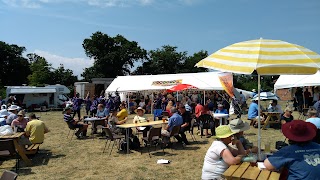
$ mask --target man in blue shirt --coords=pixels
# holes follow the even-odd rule
[[[312,123],[318,128],[316,129],[320,129],[320,118],[318,117],[317,116],[317,110],[314,109],[310,109],[308,112],[308,114],[309,118],[305,121],[308,122]]]
[[[173,107],[172,107],[170,111],[172,114],[173,115],[169,118],[168,123],[168,125],[166,126],[162,132],[162,134],[164,137],[164,143],[166,144],[169,140],[170,136],[170,132],[171,132],[174,126],[181,126],[183,124],[183,120],[182,116],[178,114],[178,112],[177,108]]]
[[[311,141],[316,135],[316,127],[312,123],[306,122],[302,120],[295,120],[293,121],[282,125],[282,131],[285,137],[289,139],[289,144],[291,145],[282,148],[271,156],[267,158],[264,162],[266,169],[271,170],[279,170],[283,168],[287,171],[288,174],[287,179],[319,179],[320,175],[320,144]],[[285,171],[281,172],[284,173]]]
[[[249,107],[248,114],[248,120],[254,120],[258,115],[258,102],[255,100],[253,100]]]

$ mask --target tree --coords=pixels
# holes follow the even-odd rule
[[[135,74],[164,74],[187,73],[193,73],[206,71],[206,68],[200,68],[194,67],[197,62],[204,58],[208,55],[206,51],[202,51],[195,53],[191,56],[187,56],[187,51],[181,52],[177,52],[177,47],[168,45],[166,45],[159,49],[149,51],[147,60],[132,73]]]
[[[146,58],[146,51],[139,46],[137,42],[128,40],[124,37],[120,35],[113,37],[108,36],[108,35],[101,32],[97,32],[92,34],[91,38],[84,39],[83,43],[83,47],[87,56],[94,59],[94,63],[93,67],[86,68],[82,75],[86,81],[90,77],[115,77],[119,75],[125,75],[130,73],[130,68],[134,67],[134,62]]]
[[[186,61],[184,62],[182,67],[180,71],[179,69],[179,72],[184,73],[194,73],[201,72],[205,72],[208,70],[205,68],[199,68],[195,67],[195,63],[196,64],[201,60],[207,57],[208,56],[208,52],[203,50],[200,51],[195,53],[191,56],[187,57]]]
[[[168,45],[164,45],[161,49],[157,48],[159,49],[149,51],[148,55],[148,59],[144,62],[143,62],[142,66],[138,67],[134,73],[135,74],[171,74],[178,73],[179,69],[181,68],[187,57],[187,52],[177,52],[177,47],[172,46]]]
[[[50,63],[47,62],[45,58],[37,55],[38,54],[30,53],[32,54],[27,54],[27,56],[29,59],[30,64],[30,68],[32,73],[28,76],[29,84],[35,86],[43,86],[46,84],[52,84],[53,80],[53,76],[54,77],[51,71],[52,68]]]
[[[11,85],[21,85],[27,83],[27,76],[31,73],[30,70],[28,60],[24,58],[22,54],[26,49],[25,47],[21,47],[17,45],[13,44],[8,44],[2,41],[0,41],[0,86]]]
[[[76,78],[78,77],[73,75],[73,71],[69,69],[65,69],[63,65],[64,64],[60,64],[60,67],[54,70],[52,74],[53,74],[53,84],[62,84],[68,86],[74,86],[74,84],[78,79]]]

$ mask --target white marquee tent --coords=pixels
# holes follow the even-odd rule
[[[133,92],[138,91],[159,90],[170,89],[173,85],[164,86],[162,85],[154,85],[156,81],[174,81],[179,80],[183,84],[188,84],[192,85],[196,87],[200,90],[224,90],[220,82],[218,75],[221,72],[203,72],[201,73],[190,73],[174,74],[152,75],[145,75],[123,76],[119,76],[113,80],[106,90],[106,93],[118,91],[119,92]]]
[[[276,82],[274,86],[274,88],[275,90],[280,89],[296,87],[311,86],[319,86],[320,84],[320,74],[319,70],[316,74],[310,75],[281,75]]]

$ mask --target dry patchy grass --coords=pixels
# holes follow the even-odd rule
[[[193,142],[188,132],[187,137],[191,143],[183,150],[181,146],[175,145],[175,150],[165,149],[165,156],[159,148],[155,151],[153,148],[151,159],[145,149],[142,155],[136,151],[128,155],[120,152],[115,148],[110,156],[108,153],[101,153],[106,141],[97,137],[93,139],[78,140],[74,138],[72,140],[66,138],[69,129],[63,119],[61,112],[37,113],[50,129],[50,133],[46,134],[45,141],[40,148],[40,152],[32,158],[33,165],[27,168],[22,161],[19,173],[19,179],[106,179],[142,179],[200,179],[201,175],[201,171],[205,154],[214,139],[212,138],[207,138],[196,135],[197,142]],[[273,150],[276,141],[285,139],[279,130],[268,129],[262,131],[262,147],[265,142],[270,142]],[[257,129],[252,128],[245,133],[248,139],[257,145]],[[0,175],[6,169],[13,169],[15,161],[13,160],[3,162],[0,169]],[[169,159],[172,163],[165,165],[160,165],[156,164],[157,159]],[[299,116],[294,114],[296,118]],[[246,119],[245,115],[242,119]]]

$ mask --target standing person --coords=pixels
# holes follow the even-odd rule
[[[78,115],[78,119],[81,119],[80,110],[81,112],[81,106],[83,102],[83,100],[84,99],[80,98],[79,97],[80,94],[78,93],[77,92],[76,97],[74,97],[72,101],[73,103],[73,112],[74,110],[73,119],[76,115],[77,113]]]
[[[67,106],[64,111],[65,112],[64,116],[64,120],[68,125],[70,129],[78,128],[78,131],[74,134],[78,137],[76,138],[86,137],[87,130],[88,126],[88,124],[84,124],[79,122],[80,121],[76,119],[71,116],[72,108],[71,106]]]
[[[29,136],[29,141],[33,144],[39,144],[44,142],[44,134],[49,132],[49,130],[46,126],[44,122],[36,118],[36,115],[33,113],[32,112],[29,116],[29,121],[27,124],[25,134],[28,138]]]
[[[195,114],[196,118],[199,118],[200,115],[204,113],[204,108],[200,103],[200,101],[198,101],[196,106],[195,107]]]
[[[97,107],[99,103],[98,104],[98,99],[96,95],[94,95],[91,107],[90,108],[90,112],[91,116],[95,116],[95,115],[97,111]]]
[[[244,156],[245,152],[244,148],[239,140],[234,141],[234,143],[238,149],[239,150],[233,150],[233,154],[230,150],[230,147],[228,146],[232,141],[232,135],[236,133],[231,131],[230,127],[227,125],[222,125],[216,128],[216,139],[209,148],[205,156],[202,171],[202,175],[201,179],[203,180],[207,180],[222,179],[222,175],[227,169],[230,165],[234,165],[240,163],[243,156]]]
[[[311,95],[311,94],[308,90],[308,88],[306,88],[306,90],[304,92],[304,106],[307,108],[310,106],[311,102],[309,102]]]
[[[320,155],[320,144],[311,141],[316,135],[316,128],[313,123],[305,122],[302,120],[294,120],[294,121],[287,123],[282,126],[282,131],[285,137],[289,139],[289,146],[284,147],[270,156],[264,161],[264,165],[268,171],[279,170],[284,168],[288,171],[288,175],[287,179],[319,179],[320,175],[320,163],[319,159]]]
[[[11,124],[13,120],[18,118],[17,114],[18,112],[19,107],[16,105],[12,105],[8,108],[9,114],[9,115],[6,120],[7,125],[11,125]]]
[[[256,89],[252,89],[251,98],[252,98],[256,95],[257,95]]]
[[[295,95],[295,97],[298,103],[298,106],[297,107],[300,112],[302,112],[302,107],[303,109],[302,105],[303,107],[303,92],[302,88],[298,87],[296,90]]]
[[[89,115],[91,104],[92,106],[92,102],[90,98],[90,92],[88,92],[85,100],[86,106],[86,115]]]

